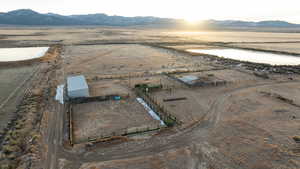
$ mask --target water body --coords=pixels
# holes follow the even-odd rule
[[[234,60],[247,61],[255,63],[261,63],[275,65],[300,65],[300,57],[289,55],[281,54],[277,54],[265,52],[247,50],[239,49],[190,49],[186,51],[196,53],[200,53],[218,56],[220,57],[234,59]]]
[[[26,48],[0,48],[0,62],[7,62],[18,61],[22,61],[34,59],[41,57],[48,51],[49,47],[30,47]]]

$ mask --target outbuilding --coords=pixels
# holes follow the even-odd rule
[[[183,82],[184,83],[189,84],[187,85],[192,85],[196,82],[195,81],[199,79],[198,77],[191,75],[187,75],[189,76],[184,76],[179,78],[179,80]]]
[[[70,98],[74,98],[89,97],[89,88],[85,78],[83,75],[79,75],[81,76],[72,76],[67,78],[67,89],[68,97]]]

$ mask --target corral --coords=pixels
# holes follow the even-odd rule
[[[73,120],[74,143],[88,142],[90,138],[91,139],[98,139],[110,137],[115,136],[122,136],[132,132],[140,131],[152,128],[160,128],[160,122],[152,118],[144,108],[142,105],[137,102],[135,98],[129,98],[125,100],[115,101],[112,100],[100,102],[92,102],[73,105]]]
[[[70,136],[73,144],[82,143],[86,143],[108,138],[112,138],[115,136],[126,136],[132,134],[146,133],[149,131],[158,130],[165,127],[162,121],[156,119],[150,111],[161,117],[163,121],[168,119],[166,110],[161,110],[155,103],[151,102],[151,99],[147,93],[143,94],[143,89],[135,88],[139,85],[154,86],[161,86],[161,90],[168,90],[176,86],[165,75],[151,77],[108,80],[99,80],[89,83],[90,91],[90,97],[74,99],[69,100],[71,125],[70,132]],[[143,101],[148,105],[148,109],[137,99],[147,99]],[[164,112],[155,112],[155,110],[160,111]],[[150,87],[149,91],[153,89]]]

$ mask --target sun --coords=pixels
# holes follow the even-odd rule
[[[192,17],[188,17],[183,19],[189,23],[195,23],[199,21],[199,19]]]
[[[184,19],[187,23],[192,24],[197,24],[201,21],[203,20],[200,18],[200,17],[192,15],[184,17]]]

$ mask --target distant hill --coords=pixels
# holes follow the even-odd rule
[[[29,9],[19,9],[21,10],[16,10],[5,13],[0,13],[0,25],[15,25],[38,26],[56,26],[79,25],[92,25],[115,26],[124,26],[147,25],[157,25],[174,26],[179,25],[185,21],[178,19],[163,18],[153,17],[132,17],[114,16],[110,16],[101,13],[97,14],[79,15],[72,15],[66,16],[52,13],[42,14]],[[221,28],[248,27],[269,27],[290,28],[299,27],[300,29],[300,24],[294,24],[283,21],[272,21],[252,22],[229,20],[222,21],[212,20],[207,20],[196,25],[196,26],[208,28]]]
[[[19,10],[12,11],[5,13],[0,13],[0,24],[13,25],[47,25],[51,26],[51,25],[55,26],[62,25],[62,26],[67,25],[94,25],[117,26],[127,26],[136,25],[157,24],[164,24],[174,22],[174,20],[154,17],[133,17],[113,16],[109,16],[105,14],[99,14],[77,15],[73,15],[67,16],[56,14],[50,13],[46,14],[42,14],[29,9],[21,9]]]
[[[219,21],[215,20],[207,20],[209,21],[205,21],[205,25],[208,25],[216,27],[299,27],[300,29],[300,24],[295,24],[283,21],[267,21],[255,22],[232,20]]]

